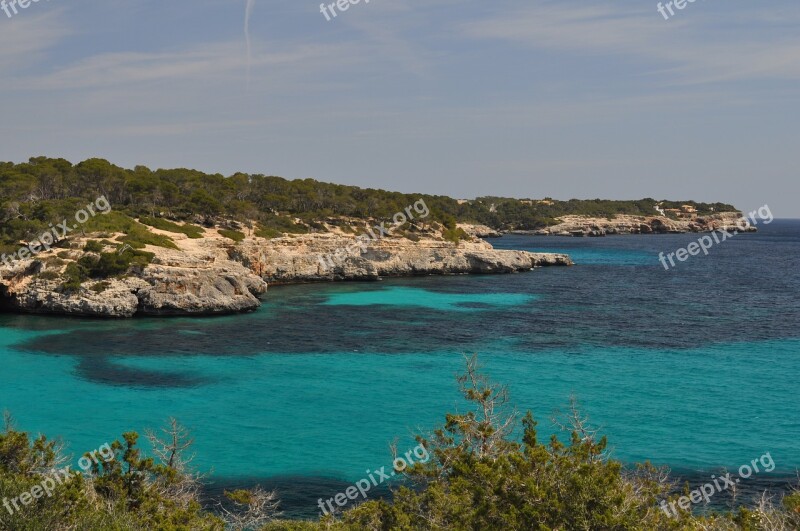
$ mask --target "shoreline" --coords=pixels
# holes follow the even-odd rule
[[[66,290],[54,269],[55,258],[46,254],[14,264],[12,268],[0,268],[0,313],[70,316],[85,318],[113,319],[139,316],[162,317],[211,317],[253,312],[266,300],[267,287],[328,282],[365,282],[391,278],[496,274],[527,272],[540,267],[573,265],[571,258],[564,254],[494,249],[487,241],[476,239],[454,243],[427,238],[416,241],[394,238],[372,242],[360,253],[344,256],[329,270],[323,268],[319,258],[352,244],[354,237],[327,233],[266,239],[251,236],[233,244],[213,229],[207,229],[201,239],[192,239],[172,234],[178,249],[148,246],[146,250],[155,254],[152,263],[120,277],[85,281],[78,289]],[[54,251],[75,261],[91,253],[84,250],[91,236],[74,240],[69,251]]]
[[[505,231],[495,231],[499,234],[511,234],[533,236],[596,237],[623,235],[649,235],[699,233],[708,233],[724,229],[734,229],[744,232],[757,232],[757,228],[753,225],[739,212],[724,212],[710,215],[689,215],[677,219],[664,216],[642,216],[622,214],[612,219],[582,216],[565,216],[559,219],[560,223],[545,228],[532,230],[517,229]]]
[[[260,307],[269,287],[330,282],[364,282],[392,278],[521,273],[541,267],[575,265],[569,255],[494,248],[487,240],[505,235],[591,237],[711,232],[738,226],[744,219],[741,213],[728,212],[676,220],[660,216],[619,215],[613,219],[566,215],[547,229],[498,231],[484,225],[458,224],[464,236],[453,241],[444,240],[442,232],[433,230],[415,236],[368,239],[331,227],[325,232],[267,238],[241,233],[242,240],[232,241],[221,228],[203,228],[199,238],[150,227],[149,231],[156,237],[168,237],[175,248],[147,245],[143,251],[153,255],[152,263],[131,269],[122,276],[86,280],[66,290],[62,276],[65,263],[74,263],[86,257],[117,251],[112,241],[97,242],[98,233],[69,239],[67,245],[0,268],[0,313],[67,315],[85,318],[130,318],[135,316],[180,317],[208,317],[251,312]],[[104,236],[119,241],[127,235],[120,233]],[[755,227],[748,226],[745,231],[756,231]]]

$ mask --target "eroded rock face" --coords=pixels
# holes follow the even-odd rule
[[[142,279],[149,284],[137,291],[138,313],[142,315],[207,315],[235,313],[253,310],[260,306],[259,296],[267,292],[267,283],[236,262],[223,262],[213,267],[193,268],[153,265],[146,268]]]
[[[7,293],[7,309],[26,313],[49,314],[63,314],[76,316],[97,317],[132,317],[137,311],[138,299],[124,282],[113,281],[111,286],[100,293],[88,290],[82,290],[77,293],[63,293],[59,290],[60,282],[32,279],[23,286],[13,289],[9,289]]]
[[[492,238],[501,237],[502,233],[485,225],[475,224],[460,223],[456,225],[472,237],[479,238]]]
[[[620,215],[613,219],[597,218],[591,218],[583,216],[565,216],[558,219],[561,223],[536,231],[511,231],[518,233],[542,235],[589,236],[603,236],[613,234],[642,234],[665,233],[709,232],[721,229],[736,229],[740,231],[753,232],[757,230],[755,227],[743,228],[744,219],[740,213],[730,212],[701,217],[696,217],[676,220],[661,216],[642,216]]]
[[[76,316],[125,318],[137,315],[218,315],[254,310],[260,306],[259,296],[267,291],[267,283],[241,265],[234,262],[199,265],[191,261],[183,266],[150,265],[138,276],[85,283],[85,288],[74,291],[62,290],[60,280],[43,280],[35,276],[26,276],[23,270],[3,277],[3,301],[4,310],[40,314],[63,314]]]
[[[412,241],[399,239],[378,240],[367,244],[364,252],[357,248],[349,252],[342,252],[352,246],[353,239],[334,235],[321,234],[256,242],[243,242],[237,259],[246,264],[270,283],[285,283],[343,280],[373,280],[384,277],[435,275],[511,273],[549,265],[572,265],[572,261],[565,255],[509,250],[496,250],[484,241],[452,243],[433,240]]]
[[[456,244],[426,237],[416,242],[402,238],[375,239],[361,247],[354,245],[355,237],[326,233],[268,240],[251,236],[238,244],[213,233],[195,241],[172,235],[180,250],[148,247],[156,256],[151,264],[121,279],[91,280],[83,283],[80,289],[69,291],[63,290],[64,279],[48,274],[47,260],[54,257],[43,254],[34,259],[16,263],[10,268],[0,268],[0,309],[17,312],[98,317],[131,317],[135,315],[217,315],[255,310],[260,306],[260,298],[267,290],[267,282],[285,284],[318,281],[349,280],[374,280],[381,277],[431,275],[511,273],[548,265],[573,265],[568,256],[508,250],[496,250],[482,240],[463,241]],[[80,259],[85,242],[79,241],[69,253],[72,260]]]

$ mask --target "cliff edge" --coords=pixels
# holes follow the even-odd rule
[[[54,248],[31,259],[14,262],[11,266],[0,266],[0,310],[23,313],[122,318],[138,315],[166,316],[217,315],[251,311],[259,307],[268,285],[347,280],[376,280],[382,277],[436,275],[513,273],[551,265],[573,265],[566,255],[495,249],[487,242],[474,238],[454,243],[431,237],[420,238],[416,241],[399,237],[381,239],[358,245],[355,236],[333,233],[309,234],[268,239],[248,234],[237,243],[214,229],[204,228],[202,238],[194,238],[149,228],[155,234],[169,234],[177,249],[147,245],[142,251],[153,256],[149,264],[131,267],[124,274],[101,278],[92,278],[70,285],[64,281],[70,265],[122,252],[115,242],[104,239],[100,242],[89,236],[70,239],[66,248]],[[124,234],[104,235],[119,240]]]

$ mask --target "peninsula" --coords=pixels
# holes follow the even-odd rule
[[[414,195],[302,180],[240,173],[226,177],[187,169],[153,170],[140,166],[126,170],[101,159],[90,159],[75,165],[66,160],[37,157],[24,164],[0,163],[0,311],[102,317],[130,317],[136,315],[210,315],[249,311],[257,308],[269,284],[376,279],[401,276],[514,273],[552,265],[573,265],[569,255],[495,249],[483,239],[509,232],[598,236],[607,234],[706,231],[733,223],[742,216],[731,205],[665,201],[525,200],[491,197],[464,200],[422,194]]]

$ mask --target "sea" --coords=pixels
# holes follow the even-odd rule
[[[646,461],[671,468],[674,478],[698,485],[727,470],[735,475],[754,460],[774,463],[740,482],[741,490],[780,492],[786,489],[800,467],[800,294],[800,220],[775,220],[757,233],[736,235],[666,271],[658,256],[684,248],[701,234],[640,235],[580,238],[509,235],[489,241],[497,248],[569,253],[576,266],[543,268],[519,274],[388,279],[372,282],[310,284],[270,288],[258,312],[214,318],[144,318],[108,320],[0,314],[0,409],[10,413],[18,429],[62,440],[75,458],[121,437],[123,432],[161,429],[172,416],[193,433],[192,466],[205,475],[209,498],[225,489],[260,484],[277,490],[286,517],[312,517],[319,514],[318,499],[328,499],[382,466],[391,471],[393,444],[402,454],[416,446],[415,438],[443,425],[446,413],[468,411],[455,379],[475,354],[485,374],[508,389],[511,408],[534,413],[542,439],[559,432],[559,420],[574,399],[597,432],[608,437],[610,457],[631,466]]]

